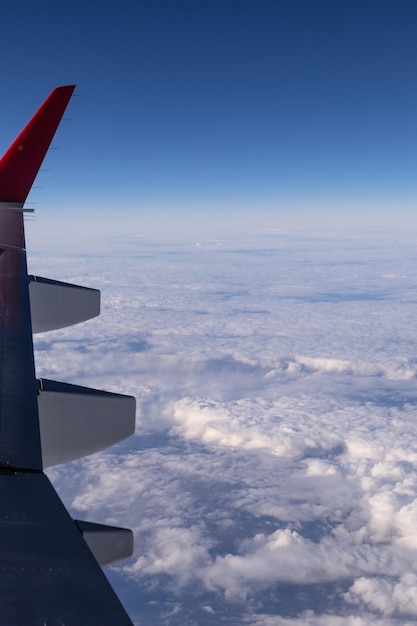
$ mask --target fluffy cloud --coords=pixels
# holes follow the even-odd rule
[[[355,604],[364,603],[370,610],[375,610],[385,615],[389,616],[397,614],[417,616],[417,575],[410,573],[401,575],[395,582],[390,575],[388,578],[375,578],[371,579],[364,577],[357,579],[346,595],[347,602]]]
[[[413,241],[364,236],[341,239],[314,237],[261,237],[197,247],[188,243],[133,241],[108,243],[87,260],[61,251],[48,259],[32,258],[30,271],[101,288],[103,303],[102,317],[79,326],[36,337],[36,362],[39,375],[137,395],[137,435],[117,448],[50,471],[51,478],[76,516],[133,527],[136,538],[135,557],[110,572],[137,623],[197,624],[314,625],[411,624],[416,619],[415,582],[417,574],[417,452],[415,324],[417,309]]]
[[[254,626],[348,626],[401,626],[414,626],[415,622],[407,621],[378,618],[371,614],[366,614],[361,617],[354,615],[343,616],[343,617],[332,615],[318,615],[311,611],[307,611],[297,618],[282,618],[278,616],[262,615],[257,615],[254,619],[250,618],[244,620],[244,623]]]

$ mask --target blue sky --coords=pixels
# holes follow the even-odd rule
[[[74,214],[101,233],[133,234],[307,228],[416,227],[417,63],[417,6],[415,2],[359,1],[180,1],[56,2],[46,0],[41,3],[22,1],[2,3],[0,147],[5,148],[54,86],[76,82],[78,98],[74,98],[54,144],[61,150],[49,153],[45,166],[53,171],[41,174],[30,196],[38,211],[36,229],[72,231]]]

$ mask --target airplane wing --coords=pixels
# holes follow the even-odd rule
[[[134,432],[135,398],[49,380],[37,380],[35,373],[32,330],[44,331],[69,325],[97,315],[100,304],[98,291],[40,277],[28,276],[24,232],[24,203],[75,87],[63,86],[54,90],[0,160],[0,626],[96,626],[127,626],[132,624],[100,566],[130,555],[133,549],[132,531],[72,519],[43,471],[45,467],[83,456],[121,440]]]

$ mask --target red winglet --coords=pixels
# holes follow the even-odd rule
[[[75,87],[75,85],[56,87],[51,93],[0,160],[0,202],[24,203],[29,192],[51,142]]]

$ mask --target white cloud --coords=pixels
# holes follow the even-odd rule
[[[288,582],[300,584],[310,584],[355,577],[363,573],[378,574],[389,570],[390,576],[400,576],[403,569],[415,570],[414,562],[416,554],[392,549],[386,546],[374,545],[366,543],[345,543],[329,535],[318,542],[306,539],[296,532],[286,529],[276,531],[268,536],[260,534],[242,544],[239,554],[217,557],[215,562],[206,574],[206,581],[209,586],[225,589],[226,596],[245,595],[255,585],[270,586],[273,581]]]
[[[363,616],[349,615],[345,616],[327,615],[318,615],[311,611],[307,611],[299,617],[295,618],[284,618],[277,616],[263,615],[259,615],[253,618],[245,619],[244,623],[253,626],[401,626],[414,626],[415,622],[408,621],[377,618],[371,614],[366,614]]]
[[[119,568],[119,583],[140,598],[150,624],[163,619],[171,626],[194,620],[198,624],[227,623],[315,625],[411,624],[415,618],[417,495],[417,361],[415,346],[417,307],[413,242],[365,237],[352,239],[268,237],[211,246],[170,243],[108,242],[97,260],[61,254],[42,261],[38,273],[102,288],[103,316],[86,324],[36,337],[38,372],[45,376],[137,395],[137,436],[114,449],[49,472],[61,494],[76,516],[133,527],[136,537],[135,557]]]
[[[176,578],[179,585],[189,582],[195,578],[195,570],[204,566],[208,559],[206,540],[199,529],[195,528],[164,527],[157,528],[152,541],[152,547],[145,556],[140,556],[131,567],[126,568],[129,573],[137,573],[141,576],[159,574],[167,574]]]
[[[399,580],[394,582],[391,577],[383,578],[374,578],[370,579],[365,577],[358,578],[345,596],[348,603],[355,604],[364,603],[369,610],[375,610],[384,615],[390,616],[396,614],[407,615],[417,617],[417,575],[410,573],[400,575]]]

